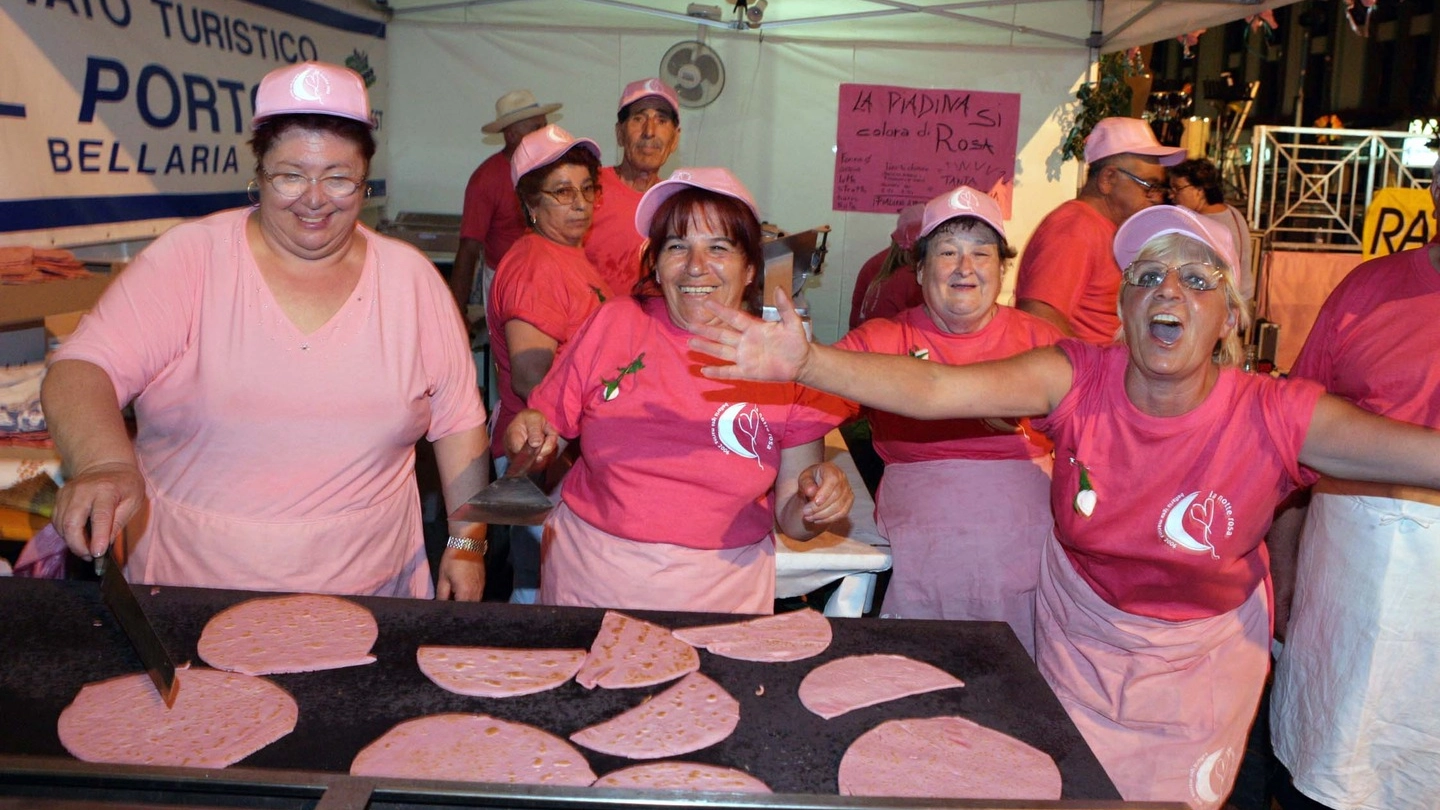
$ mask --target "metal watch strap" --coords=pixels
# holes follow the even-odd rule
[[[450,535],[447,540],[446,548],[474,553],[484,556],[488,550],[488,539],[482,538],[477,540],[472,538]]]

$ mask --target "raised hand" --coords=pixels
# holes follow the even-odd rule
[[[688,341],[691,348],[731,363],[705,366],[700,369],[705,376],[717,379],[746,379],[764,381],[790,381],[799,379],[810,358],[812,346],[806,336],[803,321],[795,311],[789,295],[776,289],[776,306],[782,319],[778,323],[763,321],[743,312],[707,301],[705,305],[716,317],[717,321],[707,324],[694,324],[691,329],[698,335]]]

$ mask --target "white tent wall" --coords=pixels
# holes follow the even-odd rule
[[[1043,215],[1075,194],[1078,164],[1059,161],[1063,111],[1089,66],[1086,50],[836,44],[819,42],[769,41],[753,33],[721,34],[706,37],[727,68],[724,91],[706,108],[681,110],[681,146],[667,167],[718,165],[730,168],[753,191],[764,217],[789,232],[826,224],[832,227],[825,271],[807,291],[817,338],[829,343],[844,332],[854,280],[862,262],[887,244],[895,216],[833,211],[832,200],[839,84],[847,82],[1020,93],[1021,99],[1013,214],[1006,226],[1013,242],[1022,245]],[[565,104],[551,121],[602,144],[607,165],[620,160],[614,134],[616,103],[626,81],[656,75],[663,53],[683,37],[670,33],[517,30],[396,21],[388,29],[392,73],[387,122],[390,175],[388,214],[409,211],[459,212],[467,178],[480,161],[500,148],[500,136],[483,136],[479,128],[494,117],[494,100],[510,89],[529,88],[541,101]],[[1008,301],[1013,267],[1004,294]]]

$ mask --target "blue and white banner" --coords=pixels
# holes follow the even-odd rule
[[[386,27],[382,14],[358,0],[198,0],[0,0],[0,244],[78,244],[153,236],[177,220],[246,204],[245,187],[255,169],[248,143],[255,89],[266,72],[285,64],[314,59],[346,65],[365,76],[382,144],[387,93]],[[384,196],[383,146],[370,170],[376,196]]]

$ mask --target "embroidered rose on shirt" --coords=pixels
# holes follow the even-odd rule
[[[605,303],[607,299],[603,292],[600,288],[590,284],[590,288],[601,304]]]
[[[929,360],[929,349],[917,346],[913,346],[908,352],[910,356],[918,359],[925,360]]]
[[[1098,497],[1091,483],[1088,470],[1085,465],[1071,457],[1070,462],[1079,467],[1080,472],[1079,487],[1073,503],[1075,511],[1083,517],[1089,518],[1096,508]]]
[[[621,381],[625,376],[635,374],[644,367],[643,362],[644,353],[642,352],[629,364],[617,369],[618,373],[616,378],[612,379],[602,378],[603,392],[602,394],[604,401],[612,401],[619,395]]]

